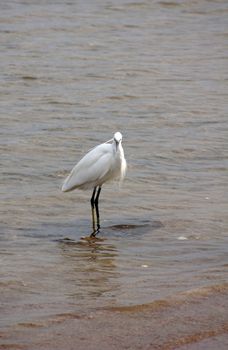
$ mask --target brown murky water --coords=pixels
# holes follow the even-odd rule
[[[228,178],[227,69],[228,6],[226,0],[210,1],[98,1],[10,1],[0,2],[1,127],[0,131],[1,173],[0,290],[0,348],[21,349],[62,349],[63,343],[66,349],[91,349],[128,347],[132,348],[197,349],[192,345],[200,341],[199,349],[208,349],[215,344],[221,349],[227,348],[227,270],[228,218],[227,182]],[[97,242],[86,242],[79,238],[91,232],[90,193],[77,191],[67,194],[60,193],[62,180],[82,155],[93,146],[109,139],[118,129],[124,136],[123,144],[128,162],[128,175],[121,189],[116,184],[103,185],[100,204],[102,231]],[[141,343],[136,340],[136,328],[141,331]],[[201,296],[206,287],[209,294]],[[97,330],[102,328],[103,339]],[[192,290],[195,297],[188,297]]]

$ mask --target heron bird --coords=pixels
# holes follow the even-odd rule
[[[97,146],[88,152],[74,167],[62,185],[62,191],[65,192],[71,191],[75,189],[87,190],[88,189],[93,189],[91,200],[90,199],[92,214],[92,225],[93,231],[90,236],[95,238],[100,229],[100,220],[98,203],[102,185],[106,182],[116,178],[119,178],[121,182],[125,176],[127,165],[124,155],[124,151],[122,145],[122,135],[120,132],[116,132],[111,140],[108,141]]]

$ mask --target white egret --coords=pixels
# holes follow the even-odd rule
[[[116,178],[123,180],[126,172],[127,164],[124,155],[124,151],[122,145],[122,135],[119,131],[114,134],[114,138],[97,146],[87,153],[74,167],[69,175],[65,180],[62,186],[62,191],[65,192],[71,191],[75,189],[87,190],[88,189],[93,189],[91,200],[92,218],[93,231],[90,237],[95,237],[100,229],[100,223],[98,202],[102,184]],[[97,221],[97,227],[95,222],[95,221]],[[96,220],[95,217],[95,212],[96,214]]]

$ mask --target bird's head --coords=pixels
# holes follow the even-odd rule
[[[120,132],[116,132],[114,135],[114,140],[117,144],[121,142],[122,140],[122,134]]]

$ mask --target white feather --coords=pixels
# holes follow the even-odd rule
[[[97,186],[100,186],[104,183],[118,177],[122,181],[125,175],[126,171],[126,161],[124,156],[124,152],[121,144],[122,136],[118,131],[114,136],[112,144],[106,143],[101,144],[94,148],[85,155],[74,167],[69,175],[64,182],[62,187],[62,191],[65,192],[71,191],[77,188],[84,190],[93,188]]]

